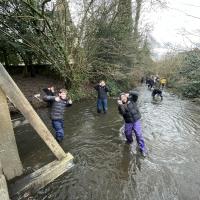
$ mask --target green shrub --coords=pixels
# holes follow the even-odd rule
[[[121,91],[119,85],[116,81],[112,80],[108,80],[107,83],[107,84],[110,89],[109,95],[111,96],[115,96],[119,94]]]
[[[189,98],[193,98],[200,97],[200,88],[199,90],[200,86],[200,81],[195,81],[191,82],[187,84],[182,85],[180,88],[181,91],[184,96]]]

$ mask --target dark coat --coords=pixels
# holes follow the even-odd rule
[[[56,95],[55,92],[53,92],[47,88],[44,88],[42,89],[45,94],[45,95],[42,96],[55,96]],[[54,101],[47,101],[47,106],[50,107],[52,106],[53,102]]]
[[[94,87],[95,89],[98,93],[98,99],[106,99],[107,97],[107,92],[109,92],[110,91],[108,87],[107,86],[103,86],[97,85]]]
[[[136,103],[132,101],[128,101],[128,103],[120,105],[118,107],[119,112],[123,117],[126,123],[131,123],[135,122],[141,118],[141,115],[138,108]]]
[[[65,110],[65,107],[68,107],[72,105],[73,104],[69,104],[68,100],[59,99],[61,100],[57,102],[58,101],[55,101],[56,96],[46,96],[48,95],[44,96],[43,100],[47,102],[52,102],[51,111],[51,118],[52,120],[63,119]]]
[[[155,97],[153,96],[158,95],[162,97],[162,91],[159,89],[155,88],[152,92],[152,96]]]

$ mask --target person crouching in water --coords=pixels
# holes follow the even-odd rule
[[[64,115],[65,107],[68,107],[72,105],[72,103],[71,99],[68,99],[67,96],[67,90],[65,89],[60,89],[58,96],[54,96],[46,95],[43,97],[43,100],[47,102],[52,102],[51,111],[51,115],[52,125],[56,133],[55,139],[59,142],[60,142],[63,140],[64,136],[64,119],[63,121]]]
[[[144,139],[142,134],[141,119],[141,115],[138,108],[136,103],[138,98],[138,93],[135,91],[131,91],[127,94],[123,93],[120,95],[120,99],[118,101],[118,107],[119,113],[123,116],[125,123],[125,134],[127,141],[128,145],[129,144],[133,143],[132,132],[133,130],[134,132],[136,137],[137,143],[139,147],[141,153],[144,157],[148,154],[147,153],[145,146]]]
[[[97,107],[97,112],[100,113],[101,113],[102,109],[104,113],[106,113],[108,108],[107,107],[107,93],[109,92],[109,88],[106,86],[105,81],[101,80],[103,81],[98,82],[100,83],[94,87],[97,92],[98,92]]]
[[[159,96],[160,96],[161,100],[163,100],[163,98],[162,91],[158,88],[154,88],[152,92],[152,96],[154,100],[156,95]]]
[[[160,83],[158,79],[155,83],[155,84],[154,88],[152,92],[152,98],[155,99],[156,94],[158,97],[159,95],[162,101],[163,99],[162,90],[160,88]]]

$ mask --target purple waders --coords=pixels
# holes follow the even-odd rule
[[[135,121],[137,122],[129,123],[125,123],[125,134],[127,141],[127,143],[131,144],[133,141],[132,135],[132,131],[134,131],[136,137],[137,143],[139,147],[141,152],[146,152],[144,141],[143,135],[142,134],[141,121],[139,120]]]

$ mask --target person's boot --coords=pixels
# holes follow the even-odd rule
[[[60,137],[57,137],[55,138],[58,143],[60,143],[64,140]]]
[[[147,151],[144,151],[140,150],[141,154],[143,158],[146,158],[148,155]]]
[[[137,153],[136,146],[132,143],[130,144],[131,154],[136,154]]]
[[[101,113],[101,110],[97,109],[97,113]]]

